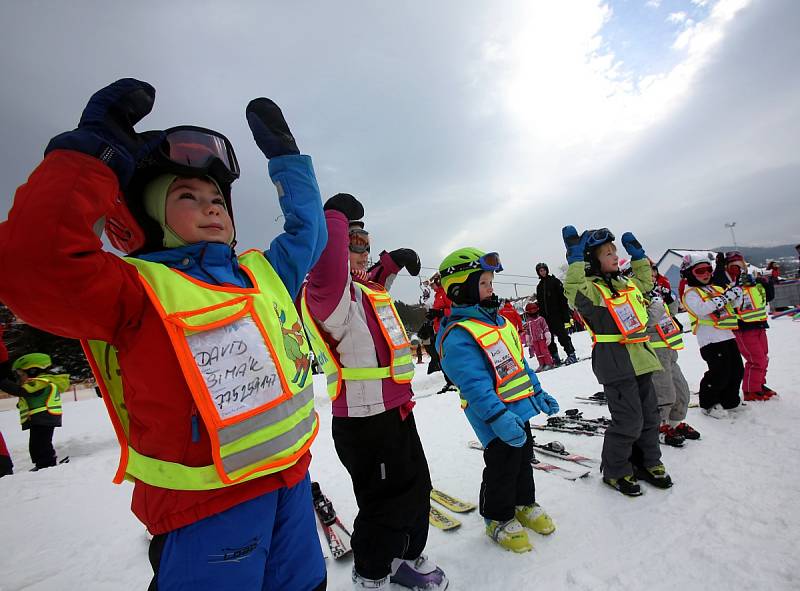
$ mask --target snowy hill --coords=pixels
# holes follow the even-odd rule
[[[626,498],[602,484],[598,471],[574,483],[536,470],[537,499],[554,519],[558,530],[547,538],[531,534],[534,551],[520,556],[500,550],[484,535],[482,518],[476,513],[459,516],[464,525],[453,533],[431,529],[427,553],[447,571],[453,590],[539,589],[544,590],[678,590],[799,589],[800,509],[797,505],[800,475],[800,392],[797,361],[800,357],[800,323],[784,318],[772,321],[769,333],[771,356],[768,382],[781,396],[769,402],[748,403],[749,410],[732,419],[718,421],[701,415],[698,408],[689,409],[688,422],[702,433],[702,439],[679,449],[662,447],[664,461],[676,484],[665,492],[645,485],[644,497]],[[56,430],[55,445],[60,456],[71,455],[71,463],[36,473],[28,473],[27,433],[20,432],[16,411],[0,412],[0,426],[14,458],[16,474],[0,479],[0,590],[145,590],[151,577],[144,529],[129,511],[131,485],[112,485],[118,454],[116,439],[101,400],[92,397],[74,402],[66,395],[63,428]],[[453,393],[433,395],[444,384],[440,374],[427,375],[420,365],[413,384],[418,398],[415,414],[436,487],[476,503],[483,464],[481,454],[466,447],[474,437]],[[335,455],[330,434],[330,413],[322,376],[316,376],[320,434],[313,448],[312,477],[319,480],[345,523],[352,523],[356,509],[349,478]],[[587,396],[598,390],[589,361],[541,374],[543,387],[559,400],[562,409],[579,407],[589,416],[609,415],[606,407],[577,405],[572,396]],[[558,439],[575,452],[599,458],[603,438],[540,432],[538,442]],[[705,367],[693,336],[686,335],[687,346],[679,361],[692,389],[696,390]],[[328,564],[328,590],[350,590],[351,558]],[[584,332],[574,337],[579,355],[589,355],[588,335]]]

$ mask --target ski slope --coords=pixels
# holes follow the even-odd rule
[[[643,589],[650,591],[800,589],[800,509],[797,502],[800,489],[800,388],[797,361],[800,357],[800,324],[787,317],[772,321],[769,336],[771,359],[767,383],[781,395],[772,401],[748,403],[749,410],[723,422],[703,416],[697,408],[690,409],[687,421],[702,433],[702,439],[679,449],[662,446],[664,461],[676,484],[665,492],[643,484],[645,495],[629,499],[603,485],[598,471],[574,483],[547,473],[535,472],[537,499],[553,518],[558,530],[547,538],[531,533],[534,552],[518,555],[502,551],[484,535],[482,518],[475,512],[458,516],[464,525],[452,533],[431,529],[426,552],[446,570],[453,590],[547,589],[589,591]],[[26,434],[20,430],[16,410],[0,411],[0,427],[12,453],[16,474],[0,479],[0,590],[145,590],[151,578],[144,528],[129,511],[131,484],[112,485],[118,454],[116,440],[101,400],[91,397],[75,402],[65,396],[64,427],[56,430],[55,443],[59,456],[70,455],[71,463],[31,474]],[[422,364],[413,382],[418,401],[414,411],[436,487],[476,504],[483,465],[481,454],[466,447],[473,434],[460,409],[456,393],[434,394],[444,383],[439,372],[428,377]],[[319,481],[345,523],[351,524],[357,511],[348,476],[336,457],[330,434],[330,412],[322,376],[315,376],[321,429],[313,448],[312,477]],[[573,396],[587,396],[598,390],[589,361],[541,374],[542,385],[564,408],[581,408],[587,416],[607,415],[606,407],[575,404]],[[576,452],[599,459],[603,438],[536,432],[538,442],[557,439]],[[685,334],[686,346],[679,361],[694,392],[705,368],[693,336]],[[350,590],[351,558],[335,563],[328,559],[328,590]],[[579,356],[591,352],[587,333],[573,337]]]

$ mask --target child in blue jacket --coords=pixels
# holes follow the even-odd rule
[[[532,466],[533,446],[529,420],[540,412],[552,415],[560,410],[556,400],[543,391],[535,373],[527,365],[517,330],[498,313],[499,301],[492,288],[493,272],[502,270],[497,253],[488,253],[470,247],[457,250],[446,257],[439,267],[442,285],[453,303],[450,316],[443,319],[436,343],[443,369],[459,389],[462,407],[484,449],[485,468],[480,493],[480,511],[486,522],[486,534],[503,548],[516,552],[525,552],[533,549],[523,526],[546,536],[556,530],[552,520],[536,502]]]

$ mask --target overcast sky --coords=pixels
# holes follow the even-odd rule
[[[416,248],[425,267],[436,267],[449,250],[468,245],[501,252],[506,270],[496,282],[533,283],[533,267],[540,259],[556,270],[564,261],[561,226],[609,227],[618,235],[633,230],[652,257],[669,248],[707,248],[732,242],[724,223],[734,221],[738,244],[765,245],[800,241],[800,2],[794,0],[541,0],[500,1],[468,0],[384,2],[270,2],[7,0],[0,4],[1,111],[0,218],[5,218],[15,190],[38,163],[49,137],[75,126],[89,95],[109,82],[129,75],[152,83],[157,91],[155,109],[140,125],[141,130],[191,123],[219,130],[233,141],[243,172],[232,190],[240,247],[265,246],[282,227],[274,189],[266,179],[266,161],[253,143],[243,112],[249,99],[267,95],[281,105],[302,152],[312,155],[324,199],[337,192],[351,192],[364,202],[374,252],[402,247]],[[419,296],[417,279],[400,276],[395,296],[410,303]],[[514,286],[498,283],[499,295],[514,295]],[[517,285],[520,296],[534,287]]]

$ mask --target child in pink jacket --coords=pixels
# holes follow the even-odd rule
[[[526,321],[523,327],[522,336],[523,343],[527,344],[531,359],[535,356],[539,364],[537,372],[552,368],[555,363],[548,349],[548,345],[552,342],[552,337],[545,319],[539,315],[539,305],[535,302],[529,302],[525,307],[525,311]]]

